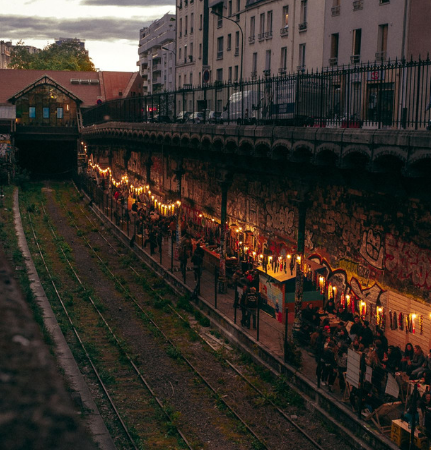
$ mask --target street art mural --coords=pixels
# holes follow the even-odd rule
[[[385,237],[385,269],[393,274],[397,277],[404,280],[410,279],[415,286],[431,289],[431,251],[422,249],[413,243],[408,243],[388,233]]]

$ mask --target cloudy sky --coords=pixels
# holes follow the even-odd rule
[[[137,71],[139,30],[148,25],[168,12],[175,13],[175,0],[15,0],[2,3],[0,10],[0,40],[8,41],[12,40],[14,45],[21,39],[25,44],[42,48],[61,37],[77,38],[84,40],[90,57],[97,68],[104,71]]]

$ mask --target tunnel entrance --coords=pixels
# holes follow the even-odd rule
[[[17,155],[17,161],[21,169],[25,169],[29,172],[32,179],[49,178],[70,178],[77,168],[77,146],[76,141],[58,141],[16,140],[16,146],[18,150]]]

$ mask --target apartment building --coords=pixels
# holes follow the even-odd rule
[[[10,62],[10,54],[13,47],[11,41],[6,42],[2,40],[0,42],[0,69],[7,69]]]
[[[176,29],[176,17],[172,14],[166,14],[161,18],[152,23],[149,27],[145,27],[140,30],[139,52],[139,60],[137,64],[139,67],[139,72],[143,80],[143,96],[165,91],[171,91],[175,89],[175,77],[176,55],[175,49]]]
[[[325,26],[323,60],[323,66],[337,66],[369,63],[379,63],[402,58],[405,53],[406,33],[407,33],[406,8],[407,2],[401,3],[393,0],[378,0],[374,1],[360,0],[331,0],[326,2],[325,15]]]
[[[12,41],[0,41],[0,69],[7,69],[10,62],[11,57],[11,53],[17,46],[12,45]],[[29,54],[33,54],[38,52],[41,50],[33,46],[24,45],[18,47],[25,49]]]
[[[177,52],[176,85],[177,89],[185,89],[202,85],[204,76],[204,72],[208,69],[208,19],[209,13],[208,0],[177,0]],[[205,80],[208,80],[205,75]]]
[[[214,12],[210,21],[210,57],[213,81],[228,81],[237,82],[241,77],[245,80],[258,78],[314,69],[322,66],[323,43],[322,39],[324,24],[324,2],[316,0],[214,0],[209,4]]]

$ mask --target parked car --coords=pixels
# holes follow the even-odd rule
[[[203,112],[195,112],[189,116],[187,120],[187,123],[203,123],[205,119],[205,116]]]
[[[166,115],[155,115],[154,118],[153,122],[158,123],[172,123],[172,121],[170,117]]]
[[[184,123],[186,122],[188,118],[192,113],[187,111],[181,111],[177,116],[175,121],[178,123]]]
[[[221,117],[222,113],[217,111],[209,111],[208,114],[207,119],[208,123],[222,123],[222,119]]]

